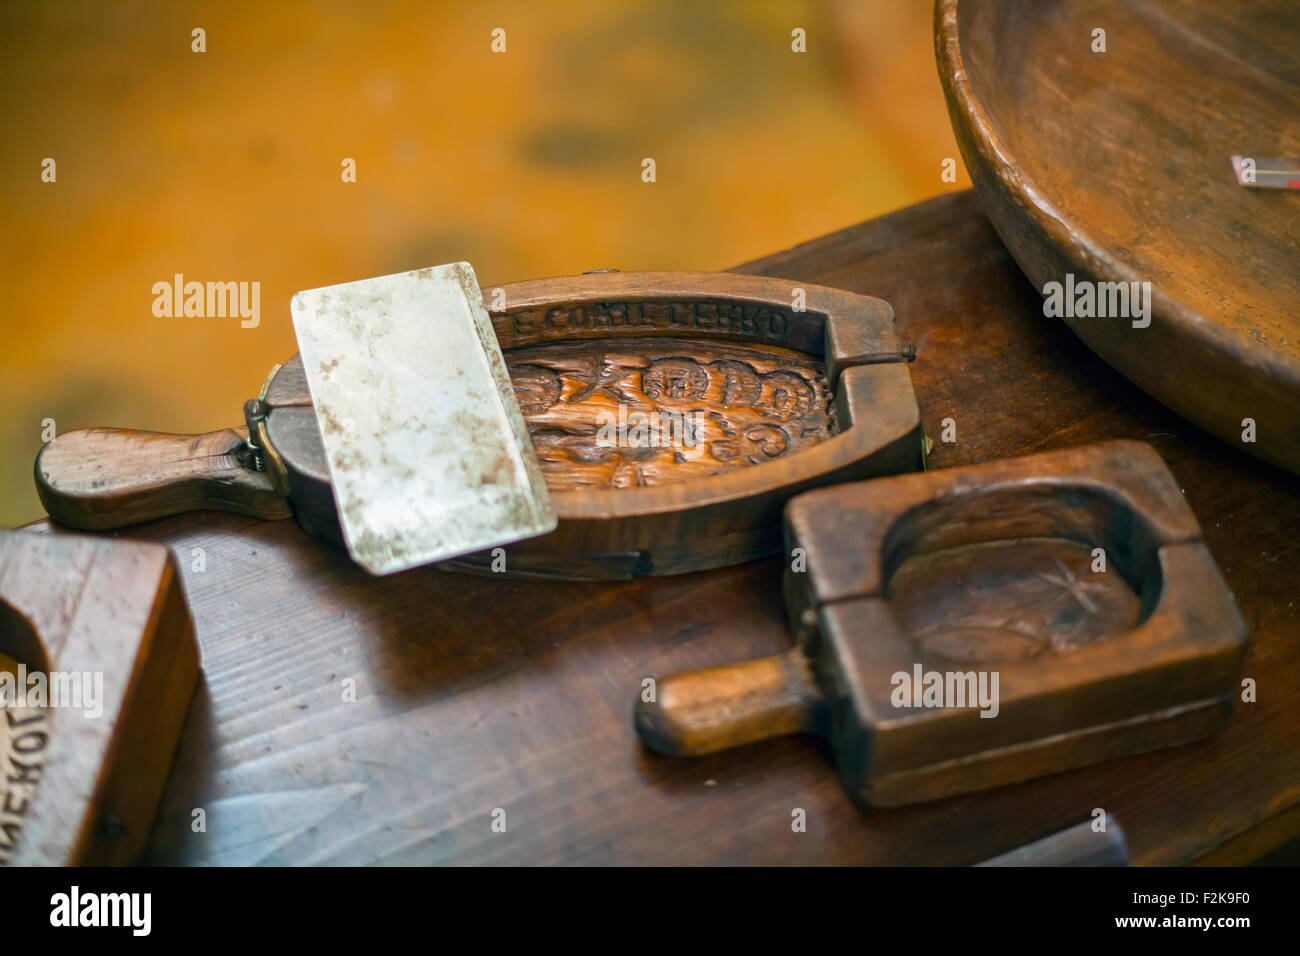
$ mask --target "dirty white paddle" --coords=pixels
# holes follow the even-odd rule
[[[292,301],[293,323],[328,465],[345,544],[353,560],[373,574],[387,574],[544,534],[556,528],[557,517],[471,266],[458,263],[299,292]]]

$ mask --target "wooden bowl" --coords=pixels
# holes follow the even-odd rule
[[[1300,471],[1300,191],[1242,188],[1229,162],[1232,154],[1300,157],[1300,41],[1295,4],[1286,0],[1214,5],[1176,0],[1137,4],[1115,0],[937,0],[936,53],[953,127],[984,210],[1024,272],[1040,290],[1068,275],[1087,282],[1151,282],[1151,324],[1137,328],[1126,318],[1064,317],[1088,347],[1157,399],[1230,444],[1293,471]],[[1254,441],[1244,441],[1248,419],[1254,422]]]

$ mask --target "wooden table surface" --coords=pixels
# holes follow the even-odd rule
[[[1158,405],[1095,357],[1058,320],[1050,320],[967,192],[924,203],[743,266],[740,270],[830,285],[891,300],[904,339],[918,346],[912,373],[936,469],[1119,437],[1147,440],[1163,455],[1184,489],[1253,636],[1245,674],[1258,681],[1258,703],[1240,705],[1228,729],[1209,740],[996,790],[903,809],[861,811],[846,799],[823,742],[793,737],[696,760],[661,758],[643,751],[632,728],[632,707],[643,676],[748,659],[787,648],[777,558],[708,573],[614,584],[544,583],[468,577],[425,568],[377,581],[288,522],[264,522],[216,513],[181,516],[130,529],[129,536],[168,543],[178,553],[201,644],[203,671],[146,859],[166,864],[565,864],[968,864],[1083,820],[1098,806],[1124,825],[1135,864],[1246,862],[1300,834],[1300,495],[1294,478],[1209,437]],[[956,443],[938,442],[944,418],[956,421]],[[793,809],[806,810],[807,832],[792,832]],[[505,810],[506,833],[492,830],[496,808]]]

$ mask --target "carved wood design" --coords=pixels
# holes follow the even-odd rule
[[[50,724],[48,707],[18,707],[12,703],[0,708],[0,765],[6,769],[6,778],[0,785],[0,856],[0,866],[6,865],[15,853],[30,806],[35,802],[38,785],[44,769],[49,743]],[[16,684],[19,673],[19,661],[0,650],[0,673]],[[14,614],[0,598],[0,619]]]
[[[824,441],[836,432],[836,424],[823,363],[808,355],[775,346],[730,344],[698,339],[645,338],[632,341],[569,342],[519,348],[506,352],[506,360],[546,478],[552,490],[644,487],[714,475],[782,458]]]

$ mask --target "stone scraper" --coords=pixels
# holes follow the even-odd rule
[[[556,528],[557,517],[471,265],[462,262],[298,292],[292,302],[292,316],[348,553],[368,572],[383,575],[544,534]]]

